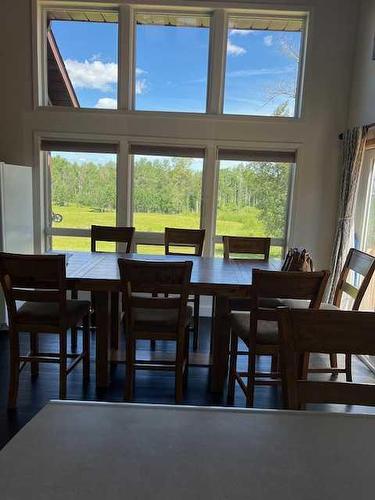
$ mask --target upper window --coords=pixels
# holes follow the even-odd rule
[[[206,112],[210,17],[198,15],[140,14],[136,15],[136,70],[135,93],[135,109],[140,110],[166,111],[179,112]]]
[[[48,25],[47,30],[47,60],[48,104],[80,108],[117,108],[118,56],[118,16],[116,12],[102,11],[57,10],[47,12]]]
[[[229,18],[227,45],[227,56],[225,76],[224,113],[231,114],[266,116],[297,116],[299,112],[298,103],[300,73],[303,42],[304,20],[296,18],[268,17],[242,17]]]

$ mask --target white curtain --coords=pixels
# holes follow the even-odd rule
[[[329,302],[333,301],[336,286],[349,249],[351,245],[351,236],[353,228],[355,204],[359,181],[363,162],[368,131],[368,127],[357,127],[344,133],[342,144],[342,170],[340,186],[338,214],[338,219],[333,250],[331,260],[331,275],[329,289]]]

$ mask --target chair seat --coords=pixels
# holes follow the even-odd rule
[[[257,343],[264,345],[277,345],[279,342],[278,327],[278,323],[274,321],[259,320],[257,330]],[[247,345],[248,343],[250,328],[250,312],[233,312],[231,315],[231,324],[232,332],[242,339]]]
[[[310,302],[309,300],[289,299],[285,299],[272,298],[268,299],[260,299],[259,303],[260,307],[265,308],[269,308],[273,309],[279,307],[288,307],[292,309],[305,309],[309,308]],[[338,306],[328,303],[323,303],[320,305],[320,309],[325,310],[339,310]]]
[[[26,302],[18,309],[17,316],[17,322],[23,324],[33,324],[58,325],[60,318],[59,305],[56,303],[30,302]],[[66,303],[66,324],[68,327],[77,325],[80,320],[90,312],[90,302],[82,300],[68,300]]]
[[[152,330],[158,332],[172,332],[176,331],[176,327],[178,316],[178,311],[174,309],[152,309],[134,308],[134,329],[139,331],[144,330],[148,331]],[[193,316],[193,308],[187,305],[186,326],[189,326]]]

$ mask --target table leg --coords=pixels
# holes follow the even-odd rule
[[[119,301],[120,297],[118,292],[111,292],[111,349],[118,349],[119,345],[120,320],[120,305]]]
[[[110,327],[110,313],[109,308],[110,304],[108,292],[95,292],[96,330],[96,385],[100,388],[104,388],[108,386],[108,347]]]
[[[211,392],[223,392],[225,382],[228,372],[230,333],[229,315],[230,313],[229,300],[227,297],[220,296],[216,297],[214,323],[212,345],[212,358],[211,381]]]

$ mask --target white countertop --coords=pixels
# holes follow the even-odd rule
[[[241,410],[221,408],[66,402],[51,402],[18,433],[0,453],[0,499],[5,500],[67,500],[74,499],[87,500],[143,499],[164,500],[210,499],[293,500],[368,499],[373,494],[375,474],[375,416],[262,410]]]

